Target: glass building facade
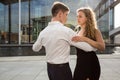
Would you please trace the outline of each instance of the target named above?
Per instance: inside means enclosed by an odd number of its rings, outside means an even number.
[[[118,5],[120,5],[120,1],[118,0],[102,0],[99,4],[95,10],[96,14],[97,14],[98,26],[102,33],[103,33],[103,37],[106,43],[108,44],[112,43],[113,45],[115,43],[114,39],[116,35],[112,36],[110,36],[110,32],[115,29],[119,27],[120,27],[119,20],[118,21],[119,17],[119,14],[117,13],[120,13],[120,9],[119,11],[120,6]],[[116,32],[116,33],[120,34],[117,32]]]
[[[98,27],[102,33],[103,36],[106,43],[110,43],[112,39],[110,41],[109,32],[110,30],[114,29],[114,8],[120,1],[116,0],[0,0],[0,43],[1,47],[5,44],[9,46],[9,45],[18,44],[17,48],[18,47],[21,45],[25,44],[29,44],[34,43],[38,36],[40,31],[41,31],[46,27],[48,23],[51,19],[51,7],[54,1],[60,1],[65,3],[70,9],[71,10],[69,15],[68,16],[68,20],[66,24],[65,24],[66,26],[71,28],[74,29],[77,24],[76,17],[76,9],[77,9],[83,6],[88,6],[92,7],[95,11],[98,24]],[[116,15],[118,15],[117,13]]]
[[[0,39],[1,39],[1,44],[15,44],[22,43],[20,44],[29,43],[33,43],[36,39],[38,36],[39,32],[45,28],[50,20],[51,20],[51,7],[53,3],[56,0],[0,0],[0,31],[1,35],[2,35]],[[63,2],[69,6],[71,11],[68,18],[68,22],[65,24],[69,27],[73,29],[76,25],[76,9],[82,6],[86,6],[90,2],[82,0],[81,1],[75,0],[74,1],[70,0],[58,0],[62,2]],[[94,4],[92,2],[94,1],[91,1],[90,5]],[[95,6],[90,6],[93,8],[95,8]],[[97,4],[98,2],[99,1],[95,0],[96,2]],[[19,14],[20,16],[21,19],[20,19],[19,18]],[[19,19],[20,21],[20,23],[19,24]],[[20,8],[20,13],[19,11]],[[18,26],[20,25],[20,27]],[[18,29],[20,28],[20,30]]]

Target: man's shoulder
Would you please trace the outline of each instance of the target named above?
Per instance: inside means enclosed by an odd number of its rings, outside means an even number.
[[[47,31],[47,27],[44,28],[44,29],[40,31],[40,34],[42,34]]]
[[[63,27],[69,32],[74,32],[74,30],[66,26]]]
[[[61,27],[68,31],[72,31],[70,30],[74,31],[72,29],[66,26]]]

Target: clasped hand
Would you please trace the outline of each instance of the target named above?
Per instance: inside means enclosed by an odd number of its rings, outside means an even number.
[[[72,41],[77,42],[84,42],[85,41],[85,37],[81,36],[74,36],[73,38],[72,36]]]

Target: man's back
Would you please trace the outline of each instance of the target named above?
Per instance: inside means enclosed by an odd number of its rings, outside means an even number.
[[[65,63],[69,61],[69,60],[68,56],[69,58],[70,49],[70,45],[68,39],[69,41],[68,37],[69,39],[69,35],[67,35],[70,29],[68,28],[67,28],[59,22],[55,22],[57,21],[53,22],[50,22],[48,26],[39,34],[41,34],[41,38],[42,44],[45,48],[46,52],[47,61],[51,63],[57,64],[61,63]]]

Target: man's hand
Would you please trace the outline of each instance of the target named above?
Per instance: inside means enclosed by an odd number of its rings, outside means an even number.
[[[85,37],[81,36],[74,36],[72,39],[72,41],[77,42],[85,42]]]

